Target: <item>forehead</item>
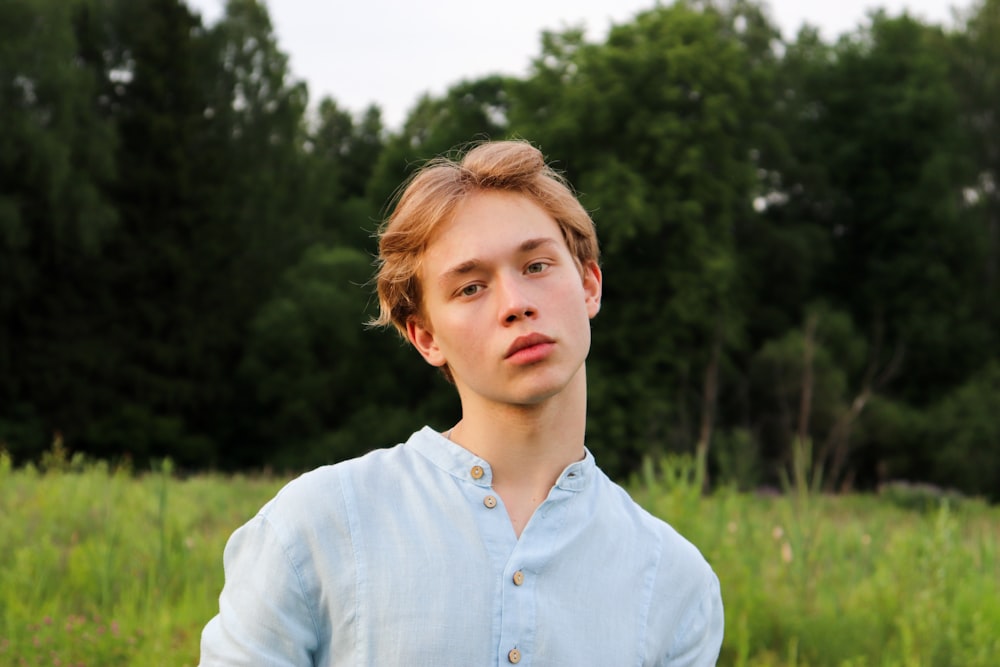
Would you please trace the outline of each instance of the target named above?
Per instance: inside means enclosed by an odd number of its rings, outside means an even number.
[[[551,238],[568,251],[561,228],[550,214],[532,199],[522,194],[499,191],[483,191],[471,195],[458,204],[453,213],[447,220],[441,222],[429,239],[424,251],[423,264],[466,260],[521,246],[526,240],[538,238]]]

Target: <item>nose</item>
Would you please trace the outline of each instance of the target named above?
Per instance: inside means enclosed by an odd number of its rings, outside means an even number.
[[[500,321],[506,325],[512,324],[522,319],[530,319],[536,315],[537,309],[524,286],[517,278],[509,277],[498,281],[497,287],[500,297]]]

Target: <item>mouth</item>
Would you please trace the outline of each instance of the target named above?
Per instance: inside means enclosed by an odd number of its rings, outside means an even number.
[[[541,334],[534,333],[518,337],[510,346],[507,350],[504,359],[510,359],[522,351],[541,346],[549,346],[554,343],[554,340]]]

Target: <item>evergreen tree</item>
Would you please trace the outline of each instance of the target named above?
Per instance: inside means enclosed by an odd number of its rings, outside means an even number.
[[[89,5],[51,0],[13,0],[0,5],[0,109],[4,127],[0,141],[0,443],[19,457],[30,456],[47,446],[56,431],[79,432],[91,415],[95,379],[101,376],[106,351],[101,322],[93,316],[94,301],[102,298],[100,282],[94,282],[95,272],[117,220],[116,211],[105,191],[114,174],[115,131],[94,102],[99,85],[82,55],[74,28],[74,17],[85,18]]]

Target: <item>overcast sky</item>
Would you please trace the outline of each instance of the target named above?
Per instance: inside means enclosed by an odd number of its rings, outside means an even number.
[[[457,81],[493,73],[525,75],[532,58],[539,54],[541,30],[558,30],[573,25],[585,25],[589,41],[602,40],[610,25],[628,21],[637,13],[655,6],[657,0],[508,0],[489,2],[474,0],[270,0],[267,4],[281,50],[289,55],[292,75],[307,81],[312,102],[329,95],[341,106],[357,112],[373,102],[381,107],[386,126],[396,129],[422,93],[440,94]],[[805,21],[819,28],[823,36],[829,40],[855,28],[876,5],[895,15],[907,9],[911,15],[940,24],[950,24],[953,6],[968,7],[972,0],[770,0],[771,15],[787,37],[792,37]],[[217,21],[226,0],[186,0],[209,24]]]

